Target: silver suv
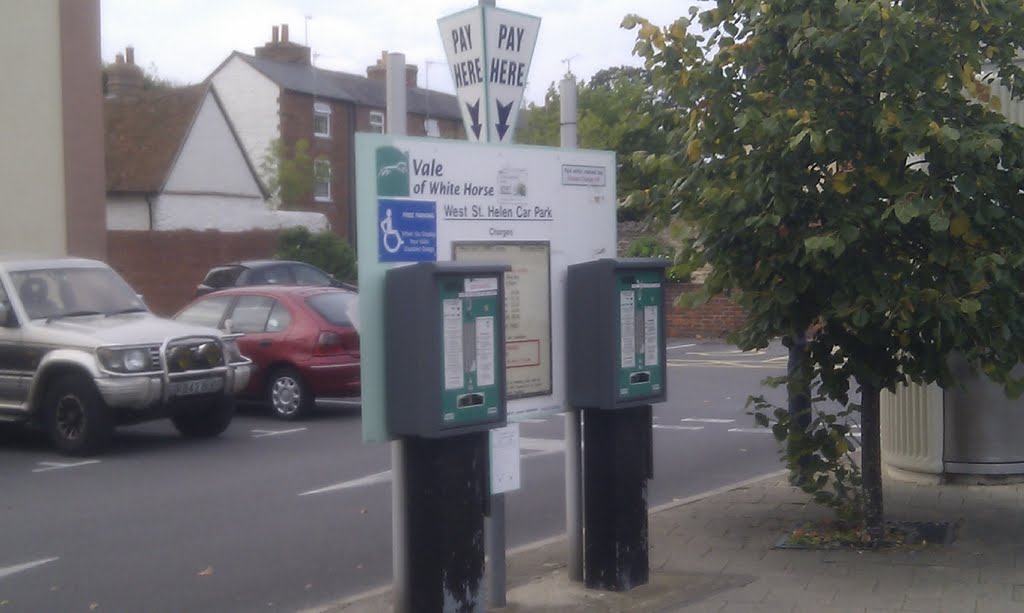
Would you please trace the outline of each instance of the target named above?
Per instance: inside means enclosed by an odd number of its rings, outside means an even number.
[[[109,445],[115,426],[169,417],[179,432],[188,437],[214,437],[224,432],[233,417],[235,396],[248,382],[252,363],[240,354],[233,337],[214,329],[156,317],[126,282],[104,262],[77,258],[60,259],[0,261],[0,421],[30,422],[43,428],[58,450],[69,455],[92,455]]]

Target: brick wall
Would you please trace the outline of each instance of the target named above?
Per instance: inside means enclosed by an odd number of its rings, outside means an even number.
[[[713,298],[708,303],[687,309],[677,306],[677,299],[683,294],[700,290],[700,285],[689,283],[670,283],[666,285],[665,299],[667,338],[721,338],[738,328],[745,319],[745,311],[726,297],[720,295]]]
[[[123,276],[134,289],[143,296],[148,306],[157,314],[167,316],[176,312],[193,297],[195,288],[202,280],[206,272],[214,265],[238,260],[271,258],[277,246],[277,231],[266,230],[226,233],[214,231],[184,231],[109,231],[107,235],[108,263]]]

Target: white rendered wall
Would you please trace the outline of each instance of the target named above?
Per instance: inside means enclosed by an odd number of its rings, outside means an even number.
[[[149,230],[150,218],[148,205],[144,197],[138,196],[128,196],[123,197],[107,195],[107,230]]]
[[[258,183],[232,133],[225,117],[212,94],[208,93],[203,100],[164,188],[164,192],[193,192],[238,195],[262,198]]]
[[[211,80],[230,120],[249,158],[258,172],[270,144],[278,135],[279,125],[278,86],[237,56],[232,58],[212,76]]]
[[[176,194],[165,193],[156,198],[154,205],[154,230],[217,230],[225,232],[236,232],[257,229],[275,229],[300,226],[316,231],[329,228],[326,217],[322,213],[270,210],[263,198],[248,198],[212,195]]]
[[[47,256],[65,255],[67,251],[66,238],[61,46],[58,0],[2,0],[0,4],[0,23],[7,24],[0,39],[0,57],[4,58],[4,84],[0,108],[0,183],[3,187],[3,197],[0,201],[3,221],[0,225],[0,248],[3,252]]]

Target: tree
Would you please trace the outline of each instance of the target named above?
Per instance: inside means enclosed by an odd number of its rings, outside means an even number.
[[[301,202],[310,198],[317,180],[327,178],[322,166],[317,163],[323,156],[313,157],[310,153],[310,144],[307,139],[299,138],[292,147],[277,138],[271,141],[260,164],[260,174],[272,200],[281,208],[293,208]]]
[[[330,230],[322,230],[314,234],[304,227],[298,226],[281,231],[278,237],[278,247],[274,257],[281,260],[301,261],[311,264],[332,275],[340,281],[354,281],[357,276],[356,253],[346,241]]]
[[[991,91],[993,74],[1019,93],[1024,76],[1013,60],[1024,44],[1024,5],[1014,0],[719,0],[715,8],[698,13],[703,34],[690,33],[691,19],[682,18],[662,29],[635,15],[624,19],[624,27],[639,29],[636,51],[644,57],[662,105],[654,111],[655,124],[668,134],[674,150],[649,162],[672,170],[673,178],[640,195],[647,205],[694,225],[689,246],[713,266],[705,285],[708,295],[736,289],[750,316],[735,339],[742,348],[762,347],[780,335],[791,342],[808,332],[801,358],[820,395],[847,404],[852,380],[859,386],[862,441],[864,520],[875,543],[882,538],[883,514],[878,417],[880,391],[908,381],[951,384],[947,356],[960,353],[1013,394],[1022,389],[1009,370],[1024,358],[1024,195],[1024,129],[1005,120]],[[808,432],[793,428],[789,439],[809,437]]]
[[[577,84],[578,128],[579,146],[588,149],[613,150],[617,155],[617,176],[619,193],[625,195],[658,179],[650,175],[633,160],[638,151],[645,155],[664,153],[667,149],[663,135],[650,127],[651,117],[647,112],[655,105],[650,76],[643,68],[621,66],[601,70],[587,82]],[[560,145],[560,95],[552,83],[547,92],[542,107],[531,103],[526,110],[525,124],[517,134],[517,141],[521,143],[554,146]],[[620,211],[620,219],[636,219],[643,217],[644,211],[628,209]]]

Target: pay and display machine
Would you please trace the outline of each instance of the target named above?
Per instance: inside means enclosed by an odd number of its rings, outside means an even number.
[[[453,262],[421,262],[412,265],[390,269],[385,273],[386,319],[385,333],[388,429],[391,435],[437,438],[487,430],[506,425],[503,273],[511,268],[501,264],[472,264]]]
[[[659,258],[636,258],[614,259],[607,258],[569,266],[567,285],[567,359],[569,403],[578,408],[613,409],[661,402],[666,399],[665,315],[663,304],[663,283],[668,260]]]

